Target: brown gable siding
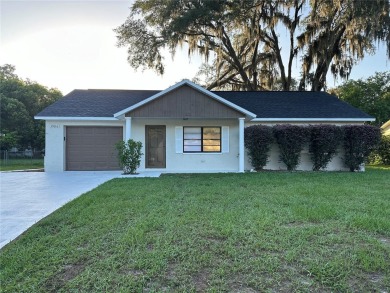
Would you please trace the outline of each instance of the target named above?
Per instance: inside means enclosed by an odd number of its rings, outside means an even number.
[[[142,106],[127,113],[126,116],[145,118],[237,118],[245,116],[241,113],[186,85],[184,85]]]

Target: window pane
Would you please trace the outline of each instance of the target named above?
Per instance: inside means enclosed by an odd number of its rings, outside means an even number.
[[[203,149],[204,152],[220,152],[221,149],[220,146],[204,146]]]
[[[220,146],[221,143],[220,140],[203,140],[203,145],[206,146]]]
[[[208,139],[220,139],[221,135],[221,129],[218,127],[207,127],[203,128],[203,138]]]
[[[194,133],[198,133],[201,134],[201,127],[184,127],[184,134]]]
[[[184,140],[184,146],[190,145],[194,145],[201,146],[201,140]]]
[[[208,134],[203,136],[204,139],[213,139],[220,140],[220,134],[216,133],[214,134]]]
[[[191,146],[193,145],[189,146],[185,145],[184,148],[184,152],[200,152],[201,150],[201,146]]]
[[[201,133],[184,133],[184,139],[201,139]]]
[[[184,127],[184,140],[201,140],[202,133],[201,132],[201,128],[199,127]],[[199,142],[199,146],[201,143],[202,142]]]

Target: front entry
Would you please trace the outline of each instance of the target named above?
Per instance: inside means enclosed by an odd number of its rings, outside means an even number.
[[[166,168],[166,126],[146,126],[146,158],[145,156],[146,162],[146,168]]]

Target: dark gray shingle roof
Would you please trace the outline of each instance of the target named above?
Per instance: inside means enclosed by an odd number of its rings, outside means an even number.
[[[159,92],[155,90],[99,90],[90,89],[86,90],[74,90],[58,101],[49,106],[35,116],[37,117],[113,117],[114,114],[143,100]]]
[[[223,91],[212,91],[217,95],[257,115],[257,118],[356,118],[364,119],[372,117],[331,95],[324,92],[245,92]],[[38,117],[113,117],[114,114],[131,106],[151,96],[160,92],[155,90],[75,90],[48,107],[35,116]]]
[[[293,92],[280,91],[258,92],[235,92],[223,91],[214,93],[231,102],[256,114],[258,118],[372,118],[371,116],[352,106],[340,100],[336,97],[325,92],[301,92],[297,91]]]

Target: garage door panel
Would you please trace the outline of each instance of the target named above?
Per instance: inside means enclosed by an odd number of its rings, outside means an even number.
[[[112,132],[118,135],[122,134],[123,129],[121,128],[117,128],[119,129],[113,129]]]
[[[78,134],[80,133],[80,129],[75,127],[67,127],[67,134],[69,135]]]
[[[118,170],[120,169],[117,157],[117,152],[115,146],[117,142],[123,139],[123,127],[103,127],[81,126],[71,126],[66,129],[67,138],[66,139],[66,170]]]
[[[96,129],[94,133],[96,135],[105,135],[107,134],[107,130],[105,129]],[[112,130],[111,133],[114,133],[114,130]]]
[[[87,136],[93,136],[94,134],[94,129],[91,127],[85,127],[80,129],[80,134]]]

